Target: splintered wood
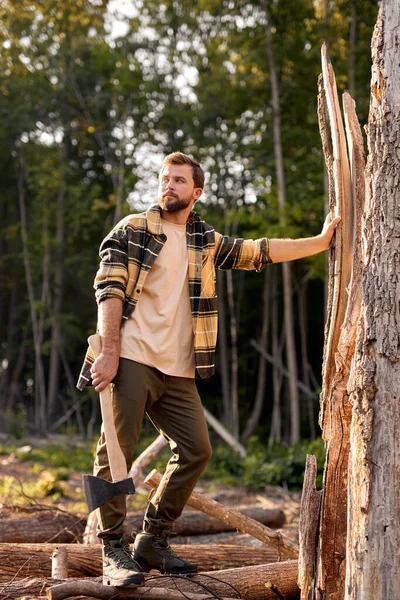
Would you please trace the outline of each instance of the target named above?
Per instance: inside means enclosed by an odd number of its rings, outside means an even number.
[[[328,313],[325,334],[320,420],[326,451],[323,491],[315,491],[315,465],[308,460],[303,490],[300,523],[300,559],[299,578],[302,600],[313,598],[339,599],[344,597],[344,573],[346,554],[348,473],[352,411],[349,390],[350,370],[355,348],[357,326],[360,314],[361,298],[361,262],[360,255],[361,233],[361,218],[363,211],[365,191],[364,176],[365,156],[361,131],[355,111],[355,103],[347,93],[343,98],[347,139],[349,149],[351,170],[349,164],[344,127],[339,106],[335,78],[332,66],[327,60],[326,47],[322,47],[322,77],[319,82],[319,122],[323,148],[328,171],[330,207],[334,214],[341,216],[341,223],[337,226],[334,245],[330,253],[329,273]],[[329,132],[326,120],[326,110],[329,117]]]

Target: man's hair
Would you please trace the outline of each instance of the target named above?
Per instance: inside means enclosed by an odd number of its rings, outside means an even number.
[[[162,164],[160,176],[165,166],[172,165],[182,165],[187,164],[192,167],[192,174],[194,182],[195,187],[203,189],[204,187],[204,178],[205,180],[204,172],[200,165],[198,161],[181,152],[175,152],[166,156]]]

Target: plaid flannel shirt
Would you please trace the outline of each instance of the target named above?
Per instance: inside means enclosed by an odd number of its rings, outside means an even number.
[[[217,300],[215,280],[215,268],[224,269],[237,269],[261,271],[267,264],[272,262],[269,255],[269,240],[265,238],[254,240],[237,239],[219,234],[196,213],[192,211],[187,221],[186,232],[188,252],[189,291],[194,335],[194,347],[196,370],[196,377],[203,378],[213,375],[215,351],[217,336]],[[108,298],[117,297],[123,301],[123,314],[121,327],[133,312],[144,286],[148,273],[167,239],[162,230],[160,210],[157,204],[144,213],[130,215],[117,224],[103,241],[100,247],[101,264],[95,278],[94,286],[97,304]],[[86,385],[91,384],[90,371],[94,358],[90,348],[88,348],[77,386],[82,391]]]

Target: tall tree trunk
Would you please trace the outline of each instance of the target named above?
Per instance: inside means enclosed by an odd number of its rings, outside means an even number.
[[[351,373],[351,398],[353,405],[353,419],[351,425],[351,446],[349,474],[349,528],[347,548],[346,600],[384,600],[398,597],[400,588],[400,566],[398,550],[400,546],[400,471],[398,438],[400,425],[400,405],[399,401],[400,379],[400,318],[399,295],[400,250],[399,192],[400,186],[399,156],[400,152],[400,42],[399,38],[400,6],[397,0],[383,0],[372,40],[372,89],[369,119],[367,131],[369,152],[366,171],[366,210],[363,224],[362,291],[361,316],[357,333],[357,346]]]
[[[348,90],[353,99],[355,99],[356,87],[355,81],[356,71],[356,43],[357,21],[357,13],[356,0],[351,0],[351,8],[350,27],[349,50],[349,57],[348,80]]]
[[[230,390],[229,367],[228,347],[226,325],[226,316],[224,296],[224,287],[223,283],[224,275],[222,271],[217,274],[217,285],[218,303],[219,319],[218,334],[219,340],[221,380],[223,407],[223,416],[222,420],[225,426],[228,427],[230,419]]]
[[[233,284],[232,271],[228,270],[226,273],[227,291],[229,311],[230,321],[231,357],[231,364],[230,407],[230,430],[234,437],[238,440],[239,432],[238,396],[238,358],[237,335],[237,328],[235,307],[233,291]]]
[[[45,433],[46,429],[46,395],[44,371],[41,350],[43,330],[39,322],[36,305],[30,256],[29,254],[25,194],[25,163],[21,152],[20,155],[18,185],[18,192],[21,222],[21,233],[25,273],[32,324],[35,361],[35,427],[41,433]]]
[[[299,288],[297,296],[298,298],[299,319],[299,323],[301,346],[301,356],[303,376],[303,383],[311,390],[311,385],[309,371],[307,332],[307,313],[306,290],[307,282]],[[316,431],[314,419],[313,401],[311,397],[307,396],[306,400],[310,430],[310,435],[311,439],[316,439]]]
[[[277,273],[271,270],[272,276],[272,307],[271,311],[272,331],[272,353],[276,362],[273,365],[273,406],[271,422],[271,427],[269,437],[269,445],[271,446],[275,440],[278,444],[282,440],[281,419],[281,409],[280,400],[283,377],[283,373],[276,365],[282,362],[282,345],[279,341],[278,325],[279,321],[278,299],[277,292]]]
[[[297,369],[292,296],[292,273],[290,263],[284,261],[282,265],[283,281],[283,293],[285,317],[285,333],[287,364],[290,375],[289,383],[290,405],[290,419],[291,443],[297,442],[300,438],[300,406],[298,389],[296,384],[297,380]],[[281,131],[280,91],[271,39],[272,35],[269,11],[265,2],[267,18],[267,51],[270,74],[272,97],[273,121],[274,152],[276,164],[278,191],[278,198],[281,222],[285,222],[286,196]]]
[[[14,349],[14,339],[16,335],[16,319],[18,278],[14,277],[12,280],[10,296],[8,306],[8,318],[6,344],[6,357],[3,361],[4,364],[0,365],[0,433],[5,433],[5,415],[6,409],[10,404],[9,399],[10,379],[12,370]],[[15,252],[12,264],[13,271],[16,272],[17,264],[17,257]]]
[[[246,443],[249,438],[253,433],[259,422],[264,402],[266,382],[267,363],[261,354],[259,358],[257,381],[257,387],[255,399],[252,411],[248,420],[245,428],[241,437],[242,442]],[[263,302],[262,319],[262,326],[259,344],[264,348],[266,348],[267,344],[270,314],[269,309],[269,300],[270,296],[269,292],[270,284],[270,270],[266,269],[264,273]]]
[[[55,268],[52,313],[52,325],[48,391],[48,417],[53,416],[58,396],[59,385],[60,352],[62,341],[61,318],[63,297],[64,277],[65,218],[68,183],[68,171],[71,148],[71,136],[70,111],[66,98],[61,109],[61,124],[63,131],[63,140],[60,156],[60,178],[57,199],[56,222],[56,246],[54,256],[54,264]],[[69,12],[65,9],[66,33],[65,41],[63,45],[64,51],[63,84],[65,97],[69,88],[69,78],[71,57],[69,23]]]

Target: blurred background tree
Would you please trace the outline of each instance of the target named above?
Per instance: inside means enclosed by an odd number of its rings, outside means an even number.
[[[0,1],[0,145],[2,155],[0,185],[0,276],[2,281],[0,304],[0,427],[5,434],[15,414],[25,415],[30,433],[42,435],[68,425],[82,436],[90,436],[98,424],[97,401],[91,389],[79,394],[74,388],[85,352],[87,336],[96,329],[96,312],[92,284],[98,264],[98,245],[114,223],[127,214],[144,210],[156,201],[157,173],[164,155],[179,149],[198,158],[207,172],[206,189],[196,209],[222,233],[243,237],[301,237],[319,233],[325,213],[324,165],[317,123],[316,102],[321,42],[327,42],[340,90],[349,89],[355,99],[361,124],[367,122],[370,70],[370,41],[379,3],[374,0],[331,2],[327,0],[243,1],[132,0],[128,10],[123,0],[19,0]],[[253,435],[264,441],[289,443],[316,436],[324,321],[324,256],[294,262],[285,276],[280,265],[267,268],[263,274],[219,272],[220,326],[216,376],[198,384],[204,403],[244,444]]]

